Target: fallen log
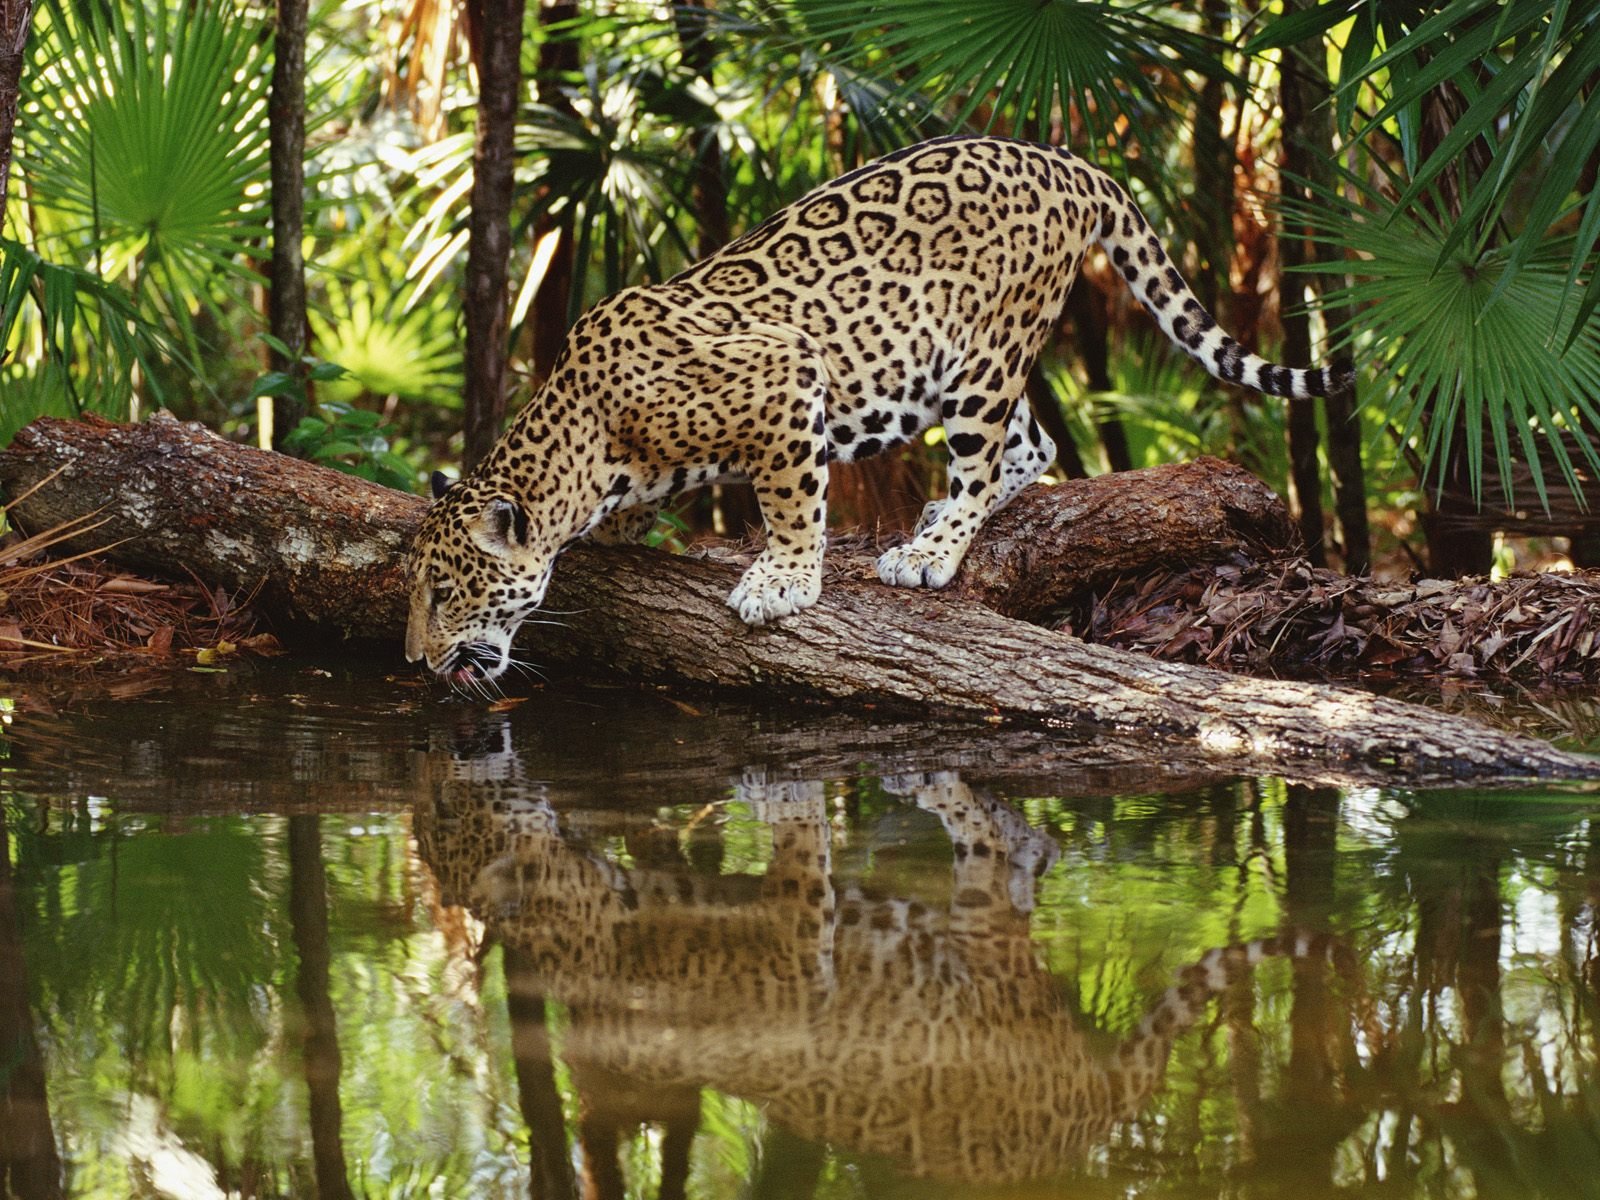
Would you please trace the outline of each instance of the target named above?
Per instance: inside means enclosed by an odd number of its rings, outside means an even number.
[[[1000,615],[965,596],[884,588],[864,558],[835,563],[818,606],[774,627],[746,629],[722,602],[738,576],[734,567],[644,549],[579,545],[564,555],[546,604],[557,624],[529,626],[529,651],[543,667],[619,673],[640,680],[867,701],[1151,737],[1182,744],[1229,768],[1329,781],[1377,777],[1409,782],[1494,777],[1600,777],[1600,762],[1474,723],[1350,689],[1237,676],[1095,646]],[[106,522],[79,542],[106,545],[120,562],[148,569],[194,573],[210,583],[254,592],[262,609],[287,623],[399,643],[406,606],[399,558],[424,502],[346,475],[225,441],[198,427],[159,417],[139,426],[38,420],[0,456],[0,481],[23,528],[40,528],[97,511]],[[1215,478],[1235,497],[1249,491],[1225,464],[1200,463],[1115,481],[1128,495],[1095,519],[1105,545],[1142,543],[1159,555],[1162,540],[1148,531],[1169,513],[1203,524],[1202,506],[1177,502]],[[1009,520],[1056,526],[1062,554],[1050,559],[1039,540],[1026,545],[1033,570],[1067,571],[1076,538],[1053,516],[1099,482],[1085,481],[1020,496]],[[1209,540],[1215,546],[1270,536],[1271,521],[1256,513],[1237,528],[1211,520]],[[1117,533],[1105,513],[1115,510],[1139,527]],[[1214,512],[1239,511],[1238,502],[1217,503]],[[1004,559],[986,533],[983,551]]]

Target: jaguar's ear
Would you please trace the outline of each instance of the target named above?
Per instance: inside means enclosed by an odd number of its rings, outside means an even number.
[[[526,546],[529,540],[530,528],[529,516],[524,508],[508,500],[496,499],[490,503],[485,515],[488,526],[495,539],[504,543]]]
[[[452,481],[441,471],[435,470],[430,477],[430,487],[432,498],[436,500],[442,497],[456,481]]]

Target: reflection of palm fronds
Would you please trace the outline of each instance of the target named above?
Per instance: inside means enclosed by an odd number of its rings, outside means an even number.
[[[270,870],[259,826],[231,819],[206,822],[181,837],[138,835],[140,822],[119,821],[108,836],[93,841],[89,858],[76,863],[69,880],[51,871],[55,889],[70,887],[70,895],[46,895],[52,886],[39,880],[29,889],[53,915],[31,924],[33,939],[50,939],[56,945],[29,951],[44,1012],[50,1013],[55,1034],[83,1035],[79,1022],[90,1013],[98,1045],[116,1048],[142,1072],[160,1072],[182,1040],[189,1049],[243,1062],[264,1044],[270,1033],[259,990],[277,978],[281,920],[266,879]]]

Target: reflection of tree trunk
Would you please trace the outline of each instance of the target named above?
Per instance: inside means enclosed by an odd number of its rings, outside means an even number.
[[[270,332],[291,350],[287,358],[272,350],[272,367],[305,380],[306,372],[301,360],[306,346],[306,289],[302,254],[304,187],[305,125],[305,61],[308,0],[278,0],[270,108],[272,236],[269,305]],[[273,444],[277,449],[307,411],[304,397],[285,395],[273,398]]]
[[[1292,963],[1293,981],[1290,1020],[1290,1058],[1282,1095],[1294,1116],[1292,1123],[1298,1154],[1291,1156],[1294,1174],[1308,1191],[1325,1188],[1334,1175],[1334,1153],[1348,1126],[1341,1116],[1335,1083],[1338,1069],[1334,1057],[1337,1027],[1348,1027],[1348,1019],[1341,1020],[1329,988],[1326,964],[1318,958],[1295,958]],[[1333,902],[1339,791],[1290,785],[1284,815],[1285,873],[1285,915],[1290,924],[1321,927]]]
[[[530,1200],[568,1200],[577,1193],[569,1154],[561,1099],[555,1081],[553,1056],[546,1021],[546,1002],[538,990],[531,961],[525,951],[502,942],[502,958],[520,1110],[530,1133]]]
[[[299,965],[295,987],[305,1021],[302,1051],[308,1095],[314,1170],[320,1200],[343,1200],[354,1197],[348,1184],[342,1140],[342,1117],[339,1093],[341,1061],[334,1010],[329,992],[330,950],[328,936],[328,903],[318,815],[301,815],[288,817],[289,906],[292,934]]]
[[[44,1067],[29,1003],[26,964],[11,877],[10,856],[4,809],[0,806],[0,1086],[0,1197],[14,1197],[18,1200],[54,1200],[61,1195],[61,1172],[48,1105]]]
[[[482,459],[497,440],[505,413],[510,215],[514,192],[514,128],[520,90],[522,33],[525,0],[469,0],[467,29],[480,84],[466,271],[464,430],[463,466],[469,469]]]
[[[582,1200],[624,1200],[625,1186],[618,1158],[621,1130],[617,1122],[607,1113],[597,1113],[590,1109],[589,1100],[580,1094],[580,1107],[585,1109],[579,1120],[579,1137],[583,1153]]]
[[[815,1193],[826,1158],[823,1148],[801,1139],[777,1126],[770,1126],[766,1135],[749,1193],[752,1200],[810,1200]]]
[[[661,1183],[656,1200],[686,1200],[691,1146],[698,1127],[698,1112],[691,1118],[673,1118],[664,1124],[662,1140]]]

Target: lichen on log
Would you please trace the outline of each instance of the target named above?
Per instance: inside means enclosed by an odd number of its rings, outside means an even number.
[[[1165,741],[1240,771],[1268,771],[1309,780],[1388,779],[1407,782],[1506,777],[1600,777],[1600,762],[1463,720],[1351,689],[1238,676],[1100,647],[1002,615],[963,594],[890,589],[875,580],[867,563],[836,565],[818,606],[772,627],[747,629],[723,603],[738,574],[734,567],[644,549],[578,545],[562,558],[546,606],[555,624],[529,626],[528,650],[542,665],[584,672],[614,672],[641,680],[869,702],[1145,737],[1156,757]],[[167,417],[132,426],[38,420],[0,456],[0,485],[12,496],[60,470],[12,513],[19,522],[35,529],[98,510],[107,522],[92,536],[120,562],[148,569],[193,573],[206,582],[255,592],[264,611],[288,623],[399,643],[405,606],[400,559],[424,502],[330,470],[231,443]],[[1169,517],[1191,522],[1195,548],[1270,537],[1270,519],[1217,520],[1192,498],[1212,481],[1233,497],[1251,490],[1225,463],[1205,463],[1030,491],[1018,498],[1006,521],[1054,529],[1055,557],[1042,536],[1028,538],[1029,572],[1084,576],[1093,569],[1072,558],[1085,539],[1059,513],[1098,485],[1127,490],[1118,501],[1095,509],[1095,534],[1107,545],[1142,542],[1154,556],[1165,552],[1157,525]],[[976,554],[1005,558],[992,539],[1007,536],[1005,523],[983,534]],[[1217,501],[1213,514],[1239,510],[1236,501]]]

